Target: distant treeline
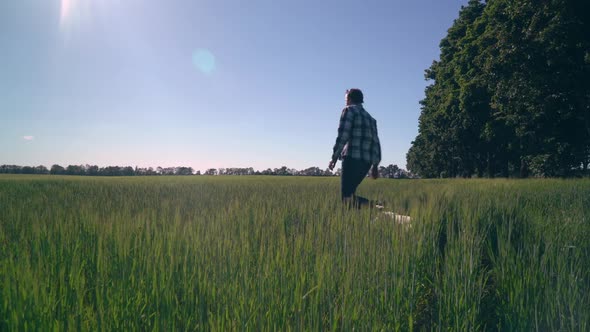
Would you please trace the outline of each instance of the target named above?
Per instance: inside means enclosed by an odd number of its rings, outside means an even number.
[[[286,176],[339,176],[341,173],[341,168],[332,173],[329,169],[322,170],[318,167],[312,167],[302,170],[298,170],[284,166],[280,168],[268,169],[261,171],[255,170],[251,167],[245,168],[212,168],[208,169],[203,173],[190,167],[171,167],[143,168],[127,166],[115,166],[101,167],[94,165],[71,165],[64,167],[58,165],[54,165],[49,169],[44,166],[32,166],[0,165],[0,174],[40,174],[63,175],[94,176],[146,176],[177,175],[181,176],[192,175],[263,175]],[[379,166],[380,176],[384,178],[415,178],[412,174],[396,165]]]
[[[507,0],[470,1],[462,9],[440,44],[440,58],[426,70],[425,77],[433,83],[426,88],[419,123],[419,132],[407,154],[408,169],[422,177],[530,177],[574,176],[590,173],[590,3],[586,0],[523,1]]]

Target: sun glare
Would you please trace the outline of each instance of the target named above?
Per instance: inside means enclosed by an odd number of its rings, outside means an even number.
[[[77,0],[61,0],[60,19],[60,23],[63,25],[71,14],[73,2]]]
[[[98,19],[106,19],[105,15],[109,14],[116,10],[116,6],[121,3],[119,0],[59,0],[59,23],[63,32],[69,33],[79,28],[84,24],[89,24]]]

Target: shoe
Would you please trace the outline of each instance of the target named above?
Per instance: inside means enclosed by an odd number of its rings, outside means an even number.
[[[374,204],[375,204],[374,207],[379,210],[383,210],[385,206],[384,206],[383,202],[379,201],[375,201]]]

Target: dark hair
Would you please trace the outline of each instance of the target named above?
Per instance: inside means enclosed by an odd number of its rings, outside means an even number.
[[[356,88],[351,88],[353,89],[349,89],[346,91],[348,100],[349,100],[354,103],[363,103],[364,101],[363,94],[361,90]]]

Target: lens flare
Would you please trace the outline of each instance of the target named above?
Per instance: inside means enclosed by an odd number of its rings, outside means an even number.
[[[192,60],[194,66],[200,71],[205,74],[211,74],[216,68],[216,64],[215,57],[209,50],[205,49],[198,49],[193,53]]]

